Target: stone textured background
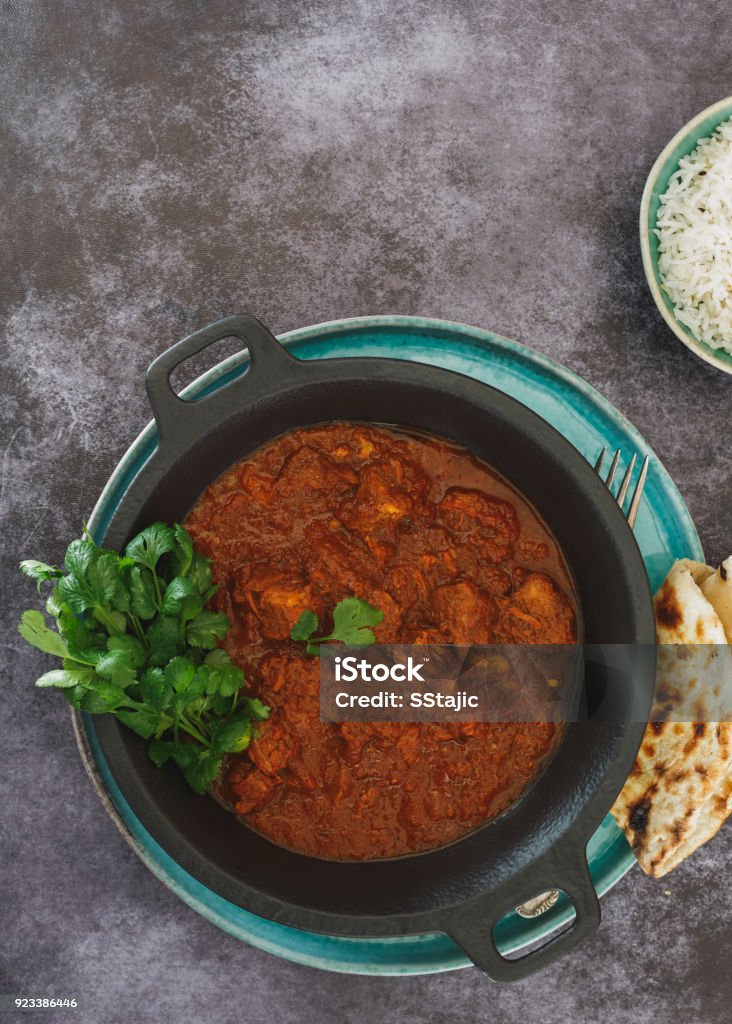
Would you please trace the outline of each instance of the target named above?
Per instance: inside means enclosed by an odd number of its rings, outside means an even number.
[[[602,390],[645,434],[682,489],[711,561],[730,552],[729,378],[687,353],[664,326],[643,283],[636,219],[644,178],[665,141],[695,112],[732,92],[731,14],[728,3],[620,2],[595,3],[279,2],[3,1],[0,5],[0,174],[3,430],[0,454],[3,563],[2,895],[0,899],[0,992],[81,994],[87,1009],[55,1018],[88,1022],[360,1022],[587,1021],[721,1023],[730,1019],[730,827],[663,883],[633,872],[604,899],[603,927],[585,947],[544,974],[510,988],[493,987],[474,970],[410,979],[353,978],[298,967],[237,943],[183,905],[148,873],[112,827],[83,775],[63,703],[33,690],[32,681],[47,662],[23,647],[13,632],[19,610],[34,603],[34,588],[15,572],[20,556],[59,559],[122,453],[149,417],[142,376],[150,359],[180,337],[224,314],[249,309],[278,331],[344,315],[394,312],[431,315],[481,324],[553,355]]]

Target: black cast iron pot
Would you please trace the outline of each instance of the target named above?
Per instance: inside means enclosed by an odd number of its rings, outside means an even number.
[[[190,874],[220,895],[251,912],[289,926],[335,935],[374,936],[446,932],[491,979],[502,981],[523,977],[575,946],[597,927],[601,913],[587,864],[586,846],[626,779],[641,740],[655,682],[654,617],[644,564],[631,532],[611,495],[579,453],[553,428],[521,404],[486,385],[450,371],[412,362],[371,358],[297,360],[252,316],[227,317],[183,340],[154,361],[147,374],[147,387],[158,430],[158,447],[126,491],[103,541],[116,548],[153,520],[181,521],[207,485],[233,462],[288,429],[337,419],[415,426],[460,443],[500,471],[534,503],[557,538],[576,582],[587,643],[645,644],[632,669],[634,686],[615,686],[599,664],[586,671],[587,720],[570,724],[554,758],[519,801],[501,816],[447,847],[417,855],[363,863],[325,861],[284,850],[240,823],[213,800],[193,794],[174,765],[156,768],[147,756],[145,743],[110,716],[99,716],[94,725],[107,762],[131,808],[162,848]],[[526,900],[551,887],[565,891],[577,912],[571,928],[518,959],[505,959],[496,948],[492,930],[502,916]],[[252,360],[246,374],[205,399],[184,402],[172,391],[168,377],[176,365],[214,342],[229,335],[242,339]],[[602,716],[592,710],[602,701]]]

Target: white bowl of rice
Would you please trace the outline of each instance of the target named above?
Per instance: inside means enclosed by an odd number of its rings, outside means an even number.
[[[643,265],[652,294],[663,317],[680,340],[705,361],[732,374],[732,100],[731,96],[702,111],[674,136],[658,157],[649,175],[643,194],[640,213],[640,228]]]

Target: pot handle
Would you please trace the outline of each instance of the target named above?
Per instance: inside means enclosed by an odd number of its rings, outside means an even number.
[[[512,887],[513,894],[509,904],[505,905],[501,913],[489,913],[486,908],[492,903],[495,908],[495,893],[488,897],[481,897],[464,906],[445,923],[444,930],[463,950],[478,968],[495,982],[508,982],[522,979],[547,966],[577,946],[596,930],[601,920],[600,904],[590,874],[584,847],[572,857],[573,868],[569,871],[565,862],[562,874],[564,882],[543,874],[538,882],[535,874],[526,875],[521,885],[525,886],[530,878],[531,891],[522,891]],[[573,902],[576,917],[569,928],[552,937],[541,946],[515,959],[508,959],[498,951],[494,938],[494,927],[503,915],[541,891],[559,887]]]
[[[167,437],[185,430],[198,432],[218,422],[223,415],[240,407],[242,391],[251,389],[253,377],[259,385],[278,382],[286,372],[298,363],[260,321],[247,313],[223,318],[192,334],[172,346],[154,360],[146,372],[146,388],[158,430],[159,442],[164,443]],[[241,340],[249,352],[250,364],[244,376],[219,391],[205,398],[190,401],[180,398],[172,389],[169,378],[175,367],[219,340],[232,336]]]

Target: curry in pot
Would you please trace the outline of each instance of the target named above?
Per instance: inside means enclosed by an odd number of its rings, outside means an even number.
[[[532,506],[501,477],[465,449],[435,437],[380,426],[336,423],[294,430],[270,442],[230,468],[204,492],[185,523],[197,547],[211,559],[219,589],[213,601],[232,621],[225,645],[231,658],[245,669],[248,692],[270,706],[272,712],[245,754],[231,756],[217,794],[245,822],[275,843],[308,855],[341,860],[367,860],[415,853],[449,844],[509,807],[541,769],[561,740],[561,727],[550,722],[412,723],[321,723],[319,662],[288,636],[302,611],[310,608],[324,622],[339,600],[355,594],[385,613],[376,635],[379,643],[481,644],[494,643],[571,643],[577,639],[577,609],[570,578],[555,540]]]

